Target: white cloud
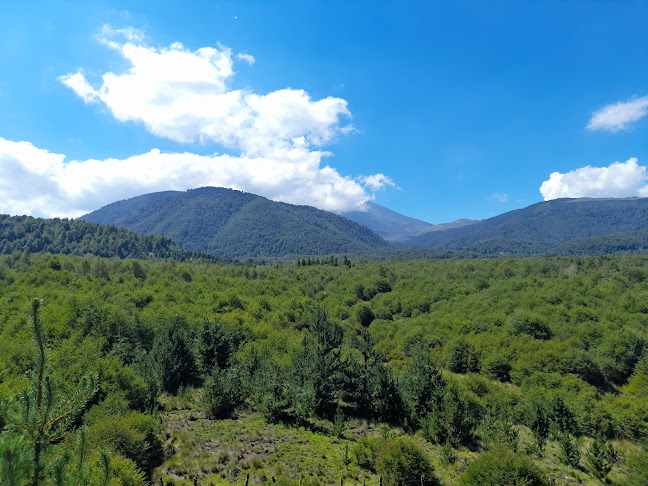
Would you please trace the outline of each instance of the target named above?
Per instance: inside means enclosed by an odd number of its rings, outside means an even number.
[[[643,97],[608,105],[607,105],[595,112],[586,127],[591,130],[599,130],[615,132],[626,128],[627,125],[642,118],[648,114],[648,96]]]
[[[232,88],[231,84],[234,74],[232,49],[223,46],[202,48],[192,51],[178,42],[162,48],[150,47],[144,44],[144,35],[134,29],[115,29],[105,26],[100,37],[104,44],[118,51],[124,59],[130,63],[130,68],[124,73],[105,72],[100,86],[92,86],[82,71],[60,77],[61,81],[86,101],[101,101],[118,120],[140,122],[153,134],[184,143],[197,142],[214,142],[247,155],[264,155],[276,149],[287,149],[304,146],[317,148],[331,141],[339,134],[349,130],[350,126],[343,125],[342,120],[351,116],[345,99],[331,97],[313,101],[304,90],[287,88],[262,94]],[[248,54],[237,54],[238,58],[250,63],[255,59]]]
[[[596,167],[588,166],[570,171],[564,174],[557,172],[552,173],[549,180],[545,181],[540,187],[540,191],[545,200],[560,198],[583,197],[631,197],[635,196],[648,197],[648,191],[646,167],[638,164],[637,158],[632,158],[624,163],[616,162],[607,167]]]
[[[94,103],[99,101],[99,93],[88,83],[82,70],[80,70],[75,73],[69,74],[58,78],[60,82],[74,90],[84,101],[86,103]]]
[[[360,208],[370,197],[357,181],[340,175],[336,170],[328,166],[321,167],[321,160],[325,153],[294,148],[276,151],[272,156],[244,156],[218,155],[204,156],[191,153],[162,153],[157,149],[125,159],[67,161],[65,156],[40,149],[28,142],[15,142],[0,138],[0,213],[21,214],[49,217],[75,217],[117,200],[157,191],[173,189],[178,190],[208,186],[226,187],[262,195],[271,199],[296,204],[306,204],[333,211],[346,211]]]
[[[236,57],[240,60],[247,62],[250,66],[254,64],[256,60],[255,59],[252,55],[242,53],[238,53]]]
[[[232,88],[235,58],[253,65],[255,58],[248,54],[233,54],[230,48],[219,46],[189,50],[179,43],[160,48],[148,46],[146,36],[135,28],[115,29],[105,25],[98,38],[101,43],[117,51],[130,65],[124,73],[106,72],[94,86],[82,69],[58,78],[71,89],[87,103],[98,103],[106,107],[117,120],[140,123],[153,134],[183,143],[215,143],[226,147],[230,153],[205,156],[189,153],[161,153],[157,150],[123,159],[68,161],[64,155],[50,153],[25,142],[13,142],[0,138],[0,212],[53,216],[76,216],[117,200],[159,190],[184,190],[195,187],[219,186],[243,190],[288,203],[312,205],[322,209],[341,212],[361,208],[372,196],[368,192],[395,185],[391,179],[383,174],[348,177],[321,162],[330,154],[321,148],[339,136],[353,131],[353,126],[342,122],[351,116],[345,99],[330,97],[314,101],[305,90],[286,88],[264,94]],[[37,187],[33,194],[24,187]]]
[[[381,173],[368,176],[361,176],[357,178],[359,182],[373,191],[377,191],[385,188],[388,186],[397,187],[393,180],[389,177]]]
[[[509,201],[509,195],[505,193],[496,193],[491,196],[491,199],[503,203],[505,203]]]

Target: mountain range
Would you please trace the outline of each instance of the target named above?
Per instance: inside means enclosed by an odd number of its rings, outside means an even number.
[[[515,255],[566,254],[587,254],[610,253],[620,251],[642,251],[648,248],[648,198],[599,199],[591,198],[558,199],[537,203],[522,209],[512,211],[463,227],[416,235],[400,243],[404,246],[464,251],[488,255],[511,254]]]
[[[92,255],[125,258],[171,258],[182,260],[208,255],[225,258],[287,258],[336,254],[363,255],[368,258],[440,258],[468,256],[537,255],[587,255],[617,253],[648,253],[648,198],[601,199],[583,198],[546,201],[480,221],[466,219],[435,225],[402,215],[372,202],[367,203],[365,210],[336,214],[309,207],[276,202],[253,194],[222,188],[205,187],[186,191],[168,191],[148,194],[112,203],[75,220],[46,219],[0,215],[0,253],[6,254],[22,251]]]

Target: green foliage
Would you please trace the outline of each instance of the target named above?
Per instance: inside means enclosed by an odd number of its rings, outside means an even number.
[[[98,390],[98,378],[96,373],[82,378],[76,390],[66,396],[61,394],[48,369],[48,357],[49,353],[47,336],[42,322],[41,311],[42,302],[38,299],[33,299],[31,303],[30,321],[32,333],[34,357],[33,368],[31,372],[31,386],[22,390],[18,396],[7,405],[2,407],[4,418],[10,433],[19,434],[25,436],[25,446],[29,448],[31,461],[29,469],[30,484],[38,486],[44,478],[45,472],[44,456],[51,444],[63,437],[68,427]],[[12,457],[7,448],[7,458]]]
[[[342,437],[347,427],[346,418],[339,406],[336,410],[333,421],[333,427],[332,431],[334,436],[338,437]]]
[[[488,451],[482,454],[466,468],[465,472],[461,475],[459,483],[462,486],[548,486],[549,482],[545,475],[533,462],[528,456],[513,452],[505,448],[500,447]]]
[[[340,352],[343,336],[342,328],[330,320],[328,313],[324,307],[316,307],[309,322],[309,332],[303,339],[301,348],[295,356],[293,363],[293,404],[296,413],[301,419],[305,419],[315,410],[324,411],[329,409],[335,390],[339,388],[338,383],[340,379],[339,373],[341,365]]]
[[[441,402],[432,402],[429,413],[424,419],[421,424],[424,437],[430,442],[440,444],[448,443],[454,446],[471,441],[481,418],[481,410],[479,404],[470,399],[455,386],[451,385],[445,389]]]
[[[197,360],[202,374],[209,375],[215,367],[222,369],[226,369],[230,367],[233,355],[237,349],[241,339],[240,333],[219,321],[212,322],[205,320],[199,333],[197,343]]]
[[[156,258],[171,258],[181,261],[201,257],[184,250],[167,237],[152,235],[141,235],[130,230],[76,220],[35,218],[27,216],[16,216],[0,215],[0,254],[9,255],[16,251],[28,249],[30,253],[47,253],[77,255],[81,256],[89,254],[102,257],[133,258],[143,259]],[[59,272],[62,268],[61,261],[56,257],[51,257],[48,263],[49,268]]]
[[[441,403],[445,394],[447,385],[438,368],[430,359],[427,350],[422,346],[417,349],[414,355],[413,360],[402,379],[402,394],[409,416],[414,424],[418,425],[431,413],[433,413],[441,409]]]
[[[374,314],[370,307],[366,305],[359,305],[356,309],[356,321],[364,327],[368,327],[372,323],[375,318]]]
[[[357,464],[361,467],[375,472],[378,455],[382,445],[382,440],[367,436],[360,437],[352,449],[353,455]]]
[[[112,395],[86,413],[85,422],[88,428],[88,442],[92,444],[93,449],[104,448],[132,461],[141,471],[150,473],[159,462],[163,454],[159,438],[160,428],[159,424],[153,416],[140,412],[129,410],[127,401],[121,396]],[[115,457],[110,460],[114,461]]]
[[[644,372],[648,286],[648,258],[628,257],[499,259],[373,263],[355,260],[352,266],[276,264],[223,265],[206,263],[140,262],[146,278],[137,278],[131,261],[57,255],[61,269],[51,268],[52,256],[23,252],[0,257],[0,395],[17,406],[20,390],[30,388],[29,378],[33,363],[24,294],[46,296],[41,320],[49,338],[49,374],[61,397],[73,396],[80,376],[98,371],[101,387],[84,419],[79,415],[42,456],[46,474],[62,471],[62,479],[70,478],[77,464],[73,429],[86,422],[89,437],[85,468],[98,482],[101,477],[100,448],[110,451],[113,486],[124,471],[146,477],[146,469],[160,459],[142,456],[142,443],[161,454],[141,417],[156,417],[164,368],[183,370],[168,374],[180,386],[200,386],[217,364],[226,376],[236,369],[235,389],[245,400],[245,407],[236,407],[236,420],[217,421],[214,426],[259,418],[255,428],[303,425],[306,430],[329,430],[338,406],[352,419],[353,435],[390,423],[439,444],[423,446],[436,451],[466,443],[472,451],[457,450],[457,465],[439,464],[439,476],[454,482],[466,458],[502,444],[511,449],[535,443],[534,454],[543,443],[553,440],[539,465],[548,470],[570,474],[579,441],[586,444],[598,433],[618,439],[624,463],[608,476],[621,484],[639,460],[638,443],[648,436],[648,376]],[[516,314],[539,319],[553,331],[551,339],[538,339],[525,332],[512,333],[508,319]],[[362,284],[364,291],[384,279],[392,291],[376,293],[370,300],[358,302],[356,287]],[[116,398],[126,404],[119,411],[91,421],[93,409]],[[355,321],[356,305],[368,306],[377,317],[367,328]],[[343,469],[344,445],[352,436],[347,432],[327,458]],[[457,375],[434,364],[466,371],[472,355],[478,357],[479,371]],[[27,435],[22,442],[23,467],[29,468],[33,454]],[[167,449],[177,454],[198,439],[184,437]],[[316,325],[314,312],[320,305],[332,310],[332,314]],[[194,420],[182,419],[200,427],[212,423],[193,410]],[[1,444],[19,435],[5,427]],[[269,471],[264,465],[258,474],[286,475],[288,471]],[[315,467],[309,458],[298,466],[301,472]],[[353,460],[345,472],[349,480],[358,466]],[[587,467],[587,447],[583,447],[581,467]],[[171,320],[185,321],[171,333]],[[161,416],[186,412],[167,409]],[[209,470],[208,459],[196,466]],[[71,456],[65,466],[62,461],[66,451]]]
[[[578,469],[581,456],[578,444],[568,432],[562,432],[557,437],[558,444],[560,448],[559,458],[565,464]]]
[[[232,368],[226,370],[222,370],[218,368],[213,368],[212,372],[205,381],[202,394],[201,404],[207,417],[211,419],[220,419],[229,417],[242,402],[244,398],[241,387],[242,376],[238,369]]]
[[[492,379],[495,379],[502,382],[507,382],[511,379],[510,375],[512,368],[510,362],[506,357],[497,355],[492,355],[483,362],[481,366],[481,372],[485,375]]]
[[[479,358],[473,346],[469,344],[463,336],[459,336],[453,340],[444,347],[445,361],[447,368],[454,372],[459,373],[475,372],[479,370]]]
[[[406,484],[420,484],[431,485],[438,484],[434,474],[434,470],[428,458],[422,449],[412,441],[404,438],[385,440],[378,453],[376,461],[376,470],[383,478],[385,486],[398,486]]]
[[[638,362],[644,350],[645,341],[629,329],[623,329],[609,334],[603,339],[598,348],[598,352],[602,370],[606,378],[610,381],[619,384],[623,384],[632,373],[635,366]]]
[[[162,389],[171,393],[175,393],[182,386],[194,384],[197,378],[198,372],[191,342],[190,332],[187,322],[182,318],[176,316],[165,320],[156,333],[149,359],[151,370],[158,378]]]
[[[601,437],[598,437],[590,446],[586,454],[586,461],[588,469],[594,476],[604,481],[616,462],[617,458],[617,454],[614,448],[611,444]]]
[[[552,333],[548,325],[542,319],[539,315],[521,311],[517,311],[511,315],[507,321],[507,325],[509,328],[511,333],[515,335],[525,334],[537,339],[547,340],[552,337]]]
[[[16,436],[12,437],[0,435],[0,486],[19,486],[23,484],[23,480],[28,474],[28,467],[26,454],[24,452],[23,436]]]
[[[533,401],[530,405],[527,414],[527,425],[532,430],[535,441],[535,444],[537,452],[542,452],[549,436],[551,425],[551,411],[547,405],[547,404],[541,401]]]

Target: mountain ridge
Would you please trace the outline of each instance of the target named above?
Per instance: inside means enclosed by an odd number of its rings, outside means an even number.
[[[570,242],[592,238],[598,238],[599,243],[604,244],[603,238],[614,236],[617,240],[623,235],[629,236],[633,232],[648,231],[648,198],[562,198],[537,203],[496,216],[465,227],[446,230],[442,232],[430,232],[416,236],[402,242],[402,246],[434,248],[476,252],[488,255],[504,253],[524,255],[533,255],[560,251],[561,246],[569,247]],[[634,234],[635,246],[637,242]]]

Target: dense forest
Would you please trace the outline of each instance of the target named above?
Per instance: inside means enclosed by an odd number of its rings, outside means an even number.
[[[159,259],[170,258],[180,261],[196,258],[205,258],[205,255],[194,254],[183,249],[166,237],[153,235],[140,235],[132,231],[112,226],[65,219],[45,219],[26,216],[16,216],[0,215],[0,254],[8,255],[25,250],[31,253],[47,253],[77,255],[81,256],[88,255],[107,257],[148,259],[153,258]]]
[[[361,263],[332,257],[259,267],[198,262],[125,260],[23,253],[0,257],[0,465],[3,484],[65,484],[138,485],[147,483],[232,485],[272,483],[283,485],[385,484],[506,485],[592,484],[646,485],[648,473],[648,259],[640,256],[476,259]]]
[[[86,221],[111,224],[145,234],[165,235],[186,249],[226,258],[292,257],[299,255],[320,255],[366,252],[389,246],[387,242],[367,228],[338,215],[308,206],[300,206],[277,202],[253,194],[222,188],[205,187],[184,192],[168,192],[149,194],[111,204],[82,217]]]

